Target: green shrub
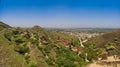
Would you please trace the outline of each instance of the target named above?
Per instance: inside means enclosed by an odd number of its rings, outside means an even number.
[[[113,43],[108,43],[110,44],[105,45],[106,50],[111,50],[115,48]]]
[[[30,61],[28,66],[31,67],[37,67],[37,63],[32,61]]]
[[[54,65],[52,59],[46,59],[47,64],[50,65]]]
[[[18,45],[19,44],[25,42],[20,38],[16,38],[15,41]]]
[[[30,61],[30,55],[26,54],[28,55],[25,55],[25,59],[28,64]]]
[[[21,54],[23,54],[29,51],[29,47],[25,46],[17,45],[14,50],[20,53]]]
[[[11,31],[6,31],[4,34],[5,39],[6,37],[10,42],[13,35]]]
[[[38,39],[34,38],[36,39],[31,38],[30,41],[32,44],[38,45],[39,43]]]
[[[68,59],[64,57],[59,57],[58,59],[57,57],[57,62],[55,63],[57,63],[59,67],[75,67],[74,62],[69,59]]]
[[[72,41],[71,45],[73,46],[77,46],[81,43],[79,43],[79,39],[78,38],[74,38],[73,40],[72,38]]]
[[[18,30],[14,30],[13,33],[15,35],[19,34],[19,31]]]

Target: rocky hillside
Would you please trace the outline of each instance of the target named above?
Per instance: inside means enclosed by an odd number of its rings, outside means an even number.
[[[0,32],[0,67],[80,67],[85,66],[88,62],[87,63],[84,59],[84,57],[80,57],[80,53],[82,48],[79,45],[79,39],[77,37],[66,34],[60,33],[61,32],[50,31],[42,28],[38,26],[35,26],[31,28],[14,28],[12,27],[8,29],[9,28],[5,28],[1,31]]]
[[[100,58],[105,59],[110,56],[117,56],[117,59],[120,55],[120,30],[115,31],[99,36],[92,38],[85,43],[83,43],[84,47],[83,48],[80,44],[79,38],[75,36],[70,35],[54,31],[47,30],[42,28],[39,26],[35,26],[31,28],[21,28],[19,27],[15,28],[5,24],[2,22],[0,25],[1,30],[0,31],[0,67],[84,67],[90,63],[91,63],[94,61],[100,60],[98,59]]]
[[[91,45],[91,49],[92,47],[94,51],[97,50],[99,50],[97,51],[100,53],[96,54],[96,59],[97,59],[95,63],[94,61],[94,65],[93,63],[90,67],[93,67],[95,65],[98,67],[105,67],[103,66],[112,67],[119,67],[120,65],[120,29],[115,31],[107,33],[106,33],[100,36],[98,36],[94,38],[89,39],[89,41],[85,43],[88,45]]]

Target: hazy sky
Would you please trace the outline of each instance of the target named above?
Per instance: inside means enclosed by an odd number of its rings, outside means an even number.
[[[86,27],[90,27],[95,28],[93,27],[116,28],[120,28],[120,0],[0,0],[0,20],[4,22],[13,26],[28,27],[30,27],[34,25],[39,25],[43,27],[64,27],[62,28],[71,27],[77,27],[81,28]]]

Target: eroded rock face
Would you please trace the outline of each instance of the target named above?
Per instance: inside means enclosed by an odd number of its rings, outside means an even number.
[[[115,56],[108,56],[107,59],[96,61],[89,65],[87,66],[90,67],[120,67],[120,60],[119,56],[113,55]]]
[[[114,64],[110,65],[106,64],[102,65],[97,63],[98,62],[95,62],[91,64],[86,67],[120,67],[120,64]]]

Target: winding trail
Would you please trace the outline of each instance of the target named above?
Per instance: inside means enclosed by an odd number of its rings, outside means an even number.
[[[81,37],[78,37],[80,42],[81,47],[85,48],[84,47],[84,46],[82,42]]]

